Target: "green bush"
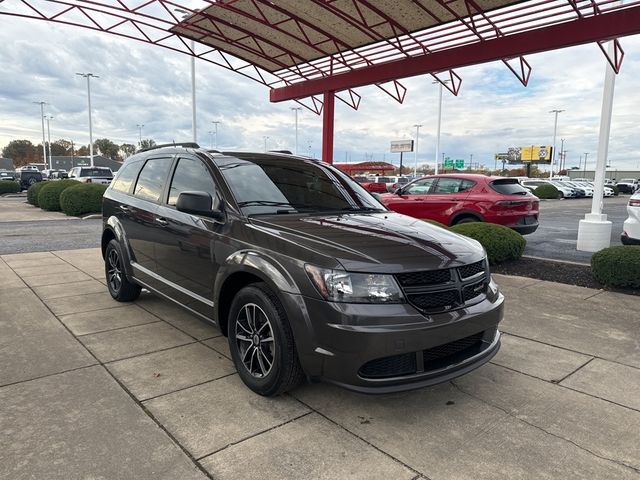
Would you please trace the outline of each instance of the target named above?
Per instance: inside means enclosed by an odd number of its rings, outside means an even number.
[[[561,194],[558,189],[554,186],[550,184],[547,184],[537,187],[534,192],[534,195],[541,199],[554,199],[559,198]]]
[[[60,196],[65,189],[78,184],[78,182],[74,180],[60,180],[58,181],[47,181],[44,186],[40,188],[38,195],[38,204],[43,210],[52,211],[61,211],[60,202]]]
[[[5,180],[0,180],[0,196],[1,194],[12,193],[17,193],[21,191],[21,188],[19,183],[15,181]]]
[[[446,229],[450,228],[448,226],[437,221],[429,219],[421,219],[424,221],[431,224],[442,228]]]
[[[38,201],[38,196],[40,189],[44,186],[46,182],[39,182],[30,186],[27,191],[27,200],[30,204],[35,206],[39,206]]]
[[[610,188],[614,191],[614,196],[618,196],[619,194],[619,190],[617,186],[615,185],[605,185]]]
[[[640,246],[631,245],[629,246],[616,246],[603,249],[593,254],[591,261],[592,273],[595,279],[603,285],[612,287],[635,288],[640,288]]]
[[[82,183],[77,185],[72,186],[65,189],[60,196],[60,207],[65,214],[71,216],[77,216],[89,213],[100,213],[102,210],[102,198],[107,186],[98,184],[88,184]]]
[[[457,224],[449,229],[456,233],[470,237],[480,242],[486,251],[490,264],[495,264],[510,260],[517,260],[522,256],[527,241],[517,232],[507,227],[495,224],[479,222]]]

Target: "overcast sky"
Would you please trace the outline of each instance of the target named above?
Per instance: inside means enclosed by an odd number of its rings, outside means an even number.
[[[33,101],[47,101],[45,113],[52,114],[51,139],[72,139],[76,144],[88,143],[86,80],[75,76],[75,72],[92,72],[101,77],[92,81],[93,139],[105,137],[119,143],[137,143],[137,124],[144,124],[143,137],[159,142],[191,140],[191,91],[189,57],[150,45],[72,27],[0,15],[0,72],[0,149],[15,138],[41,142],[40,107]],[[564,137],[568,166],[578,165],[580,155],[589,151],[589,168],[595,165],[605,63],[605,59],[598,47],[594,44],[526,57],[534,70],[526,89],[501,62],[456,70],[464,81],[458,98],[444,92],[441,151],[451,158],[473,159],[493,168],[495,153],[505,151],[510,146],[552,144],[553,131],[553,108],[566,110],[559,115],[557,149]],[[261,151],[264,146],[263,136],[268,136],[268,149],[294,149],[294,102],[270,103],[266,87],[203,61],[196,61],[198,143],[210,146],[213,120],[219,120],[218,147]],[[414,137],[413,125],[420,122],[419,163],[434,162],[438,90],[429,75],[401,81],[409,90],[402,106],[374,86],[357,89],[363,98],[358,112],[336,100],[335,127],[335,161],[388,160],[398,164],[398,154],[389,154],[389,141]],[[609,155],[610,163],[616,169],[640,167],[640,138],[636,128],[640,121],[637,81],[640,76],[640,40],[638,36],[621,39],[626,55],[617,79]],[[303,109],[299,118],[299,152],[321,156],[321,117]],[[405,156],[412,163],[413,153]]]

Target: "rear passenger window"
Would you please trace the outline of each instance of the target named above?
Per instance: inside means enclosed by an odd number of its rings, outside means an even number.
[[[435,194],[443,194],[456,193],[460,191],[461,187],[461,179],[453,178],[439,178],[434,191]]]
[[[200,191],[208,193],[213,197],[215,189],[213,181],[209,172],[201,161],[196,159],[180,158],[177,165],[170,187],[168,205],[176,205],[179,194],[184,191]]]
[[[138,171],[140,167],[140,161],[136,161],[125,165],[117,172],[115,179],[111,185],[111,189],[117,191],[125,193],[129,193],[131,191],[131,187],[135,181]]]
[[[154,158],[147,161],[141,171],[137,181],[134,193],[136,197],[155,202],[159,201],[167,175],[172,162],[172,158]]]

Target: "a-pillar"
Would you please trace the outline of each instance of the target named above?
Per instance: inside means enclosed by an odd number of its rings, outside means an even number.
[[[334,117],[335,95],[335,91],[328,91],[324,93],[323,102],[324,102],[323,109],[323,119],[322,142],[322,161],[332,164],[333,162],[334,127]]]

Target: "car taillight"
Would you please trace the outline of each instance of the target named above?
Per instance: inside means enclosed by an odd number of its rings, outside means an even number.
[[[628,205],[629,206],[636,206],[636,207],[640,206],[640,199],[630,199]]]

